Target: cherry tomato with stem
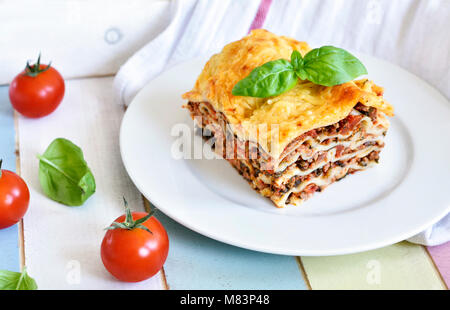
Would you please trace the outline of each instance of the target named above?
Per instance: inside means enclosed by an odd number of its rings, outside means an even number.
[[[9,87],[9,95],[11,103],[14,109],[24,116],[30,118],[38,118],[46,116],[52,113],[60,104],[64,96],[65,90],[65,85],[64,80],[60,74],[55,68],[51,67],[51,63],[47,65],[40,63],[40,54],[36,64],[31,65],[27,62],[25,70],[16,76]]]
[[[126,214],[119,217],[108,227],[101,246],[101,258],[106,269],[115,277],[121,281],[128,282],[139,282],[154,276],[163,266],[168,256],[169,244],[168,234],[162,224],[153,216],[154,212],[153,209],[150,213],[140,212],[131,212],[124,198],[126,209]]]
[[[29,189],[23,179],[12,171],[6,170],[1,170],[2,160],[0,160],[0,229],[4,229],[13,225],[20,221],[25,214],[28,208],[30,197]]]

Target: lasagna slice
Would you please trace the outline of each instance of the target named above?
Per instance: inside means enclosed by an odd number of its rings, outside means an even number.
[[[384,100],[382,88],[365,79],[330,87],[321,86],[307,81],[300,81],[290,90],[280,95],[268,98],[233,96],[231,92],[235,84],[244,78],[255,68],[269,61],[283,58],[288,60],[293,50],[297,50],[304,56],[310,49],[307,44],[290,38],[275,35],[265,30],[254,30],[247,36],[224,47],[222,52],[211,57],[198,78],[193,89],[182,96],[189,101],[185,106],[207,139],[213,137],[215,151],[228,161],[249,183],[254,189],[264,196],[270,198],[277,207],[299,204],[331,184],[354,172],[368,168],[378,163],[380,150],[384,147],[383,139],[389,127],[387,116],[393,116],[393,107]]]

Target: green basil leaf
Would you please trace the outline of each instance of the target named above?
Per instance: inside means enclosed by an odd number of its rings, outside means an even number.
[[[295,50],[294,50],[291,55],[291,63],[294,69],[294,71],[298,71],[303,65],[303,58],[299,51]]]
[[[49,198],[69,206],[80,206],[95,192],[96,186],[94,177],[85,160],[81,149],[70,141],[62,138],[58,138],[53,141],[42,156],[37,156],[40,160],[39,171],[39,178],[42,189]]]
[[[237,83],[232,90],[232,94],[236,96],[247,96],[263,98],[275,96],[287,91],[293,87],[294,87],[297,82],[297,77],[291,64],[288,60],[282,59],[268,62],[261,66],[256,68],[245,78]]]
[[[303,61],[303,66],[296,72],[301,79],[306,79],[316,84],[327,86],[332,86],[342,84],[350,81],[362,75],[367,74],[367,71],[364,65],[354,56],[345,50],[331,46],[324,46],[320,48],[312,50],[306,54]]]
[[[25,267],[21,273],[5,270],[0,270],[0,290],[35,290],[38,288],[36,283],[34,279],[29,276],[26,271]]]

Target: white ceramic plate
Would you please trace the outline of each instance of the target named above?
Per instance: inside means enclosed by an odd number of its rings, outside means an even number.
[[[129,107],[123,119],[120,136],[121,153],[124,164],[131,178],[140,191],[158,208],[170,217],[189,228],[204,235],[233,245],[264,252],[293,255],[331,255],[351,253],[382,247],[405,239],[423,230],[444,216],[450,210],[450,105],[442,95],[419,78],[396,66],[370,56],[358,55],[369,71],[371,80],[385,87],[385,98],[394,105],[396,116],[392,118],[381,160],[377,167],[352,175],[316,194],[301,206],[278,209],[267,199],[252,190],[248,184],[226,161],[218,159],[174,159],[171,152],[176,136],[176,124],[188,124],[195,143],[201,143],[201,138],[193,135],[193,122],[182,104],[181,94],[190,90],[207,59],[203,58],[186,62],[167,71],[152,81],[138,94]]]

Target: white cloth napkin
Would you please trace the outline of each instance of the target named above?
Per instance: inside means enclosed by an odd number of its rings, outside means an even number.
[[[52,63],[66,80],[72,78],[96,77],[115,74],[121,65],[141,47],[150,40],[156,37],[169,23],[168,8],[170,4],[168,0],[132,0],[122,1],[100,0],[42,0],[38,1],[32,0],[0,0],[0,84],[9,84],[18,73],[25,68],[25,61],[35,62],[38,54],[42,54],[41,63]]]
[[[162,71],[180,62],[199,55],[219,51],[225,44],[238,39],[247,34],[250,28],[261,27],[276,33],[291,36],[308,42],[313,46],[329,44],[374,55],[398,64],[426,80],[450,98],[450,37],[447,30],[450,29],[450,0],[405,0],[401,1],[381,0],[303,0],[299,1],[283,0],[250,0],[244,1],[222,0],[177,0],[172,2],[169,11],[172,20],[169,26],[155,39],[142,48],[121,67],[114,81],[114,90],[120,103],[128,104],[142,87]],[[409,241],[426,245],[435,245],[450,241],[450,214],[443,219],[425,231],[409,239]]]
[[[172,18],[170,25],[157,37],[146,45],[128,60],[119,70],[114,81],[114,89],[120,102],[128,104],[140,89],[163,70],[181,61],[221,49],[226,43],[236,40],[246,35],[259,7],[260,0],[235,1],[231,0],[199,0],[177,0],[172,2],[168,13]]]

